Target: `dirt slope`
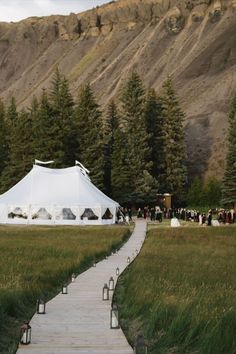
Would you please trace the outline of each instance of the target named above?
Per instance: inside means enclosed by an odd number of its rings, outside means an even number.
[[[182,103],[186,113],[186,121],[187,151],[190,170],[192,174],[216,175],[221,176],[223,171],[225,152],[225,139],[227,128],[227,114],[230,97],[236,86],[236,0],[213,1],[207,0],[122,0],[79,14],[70,14],[70,16],[53,16],[41,18],[31,18],[15,23],[0,23],[0,96],[6,100],[14,94],[20,106],[28,106],[33,94],[39,95],[43,87],[47,87],[57,65],[70,81],[72,93],[76,96],[79,86],[89,80],[101,104],[105,105],[111,97],[116,96],[131,70],[135,68],[143,78],[148,88],[153,87],[159,91],[162,83],[168,74],[172,74]]]

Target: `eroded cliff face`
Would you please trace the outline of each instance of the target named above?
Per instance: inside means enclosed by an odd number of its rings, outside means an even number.
[[[71,14],[67,16],[53,16],[42,18],[31,18],[15,23],[0,23],[0,96],[7,101],[14,94],[20,106],[27,106],[33,95],[40,95],[42,88],[48,87],[56,66],[69,78],[72,92],[76,96],[79,86],[86,82],[90,82],[101,104],[105,106],[109,99],[117,96],[122,85],[131,71],[135,68],[143,78],[147,87],[154,87],[158,92],[163,82],[168,74],[172,74],[179,95],[186,114],[186,133],[189,167],[192,174],[216,175],[221,176],[223,171],[226,147],[225,142],[227,127],[227,114],[230,97],[236,86],[236,0],[121,0],[80,14]]]

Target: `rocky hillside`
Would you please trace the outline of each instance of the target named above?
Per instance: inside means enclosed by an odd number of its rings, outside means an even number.
[[[67,16],[54,16],[39,18],[34,17],[15,23],[0,23],[0,95],[5,101],[14,94],[20,106],[27,106],[33,94],[39,95],[43,87],[47,87],[57,65],[70,81],[71,89],[75,96],[80,85],[86,81],[90,82],[101,104],[105,105],[109,99],[117,95],[122,84],[131,70],[136,69],[145,81],[147,87],[152,86],[159,92],[162,83],[168,74],[172,74],[179,95],[186,114],[186,130],[189,166],[193,174],[222,175],[225,155],[225,139],[227,128],[227,113],[230,97],[236,86],[236,0],[120,0],[80,14],[71,14]]]

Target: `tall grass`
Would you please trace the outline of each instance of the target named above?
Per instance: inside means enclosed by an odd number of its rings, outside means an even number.
[[[147,240],[141,253],[120,279],[116,293],[120,311],[122,324],[131,344],[139,332],[143,333],[149,345],[149,353],[162,354],[172,353],[185,354],[236,354],[236,348],[236,227],[221,227],[219,228],[206,228],[154,229],[149,231]]]
[[[80,273],[92,265],[93,261],[101,259],[123,243],[129,235],[129,229],[126,227],[111,226],[105,227],[98,227],[0,227],[0,353],[5,354],[15,352],[19,338],[19,328],[23,321],[29,320],[35,312],[36,299],[41,296],[48,300],[60,291],[62,282],[68,281],[73,273]]]

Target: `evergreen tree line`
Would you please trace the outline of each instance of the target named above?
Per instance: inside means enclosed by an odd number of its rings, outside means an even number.
[[[226,164],[222,188],[222,204],[232,207],[232,205],[236,211],[236,91],[232,98],[228,118],[229,123],[228,134],[228,150],[226,160]]]
[[[44,90],[39,98],[34,97],[28,109],[18,110],[14,97],[7,107],[0,101],[0,186],[1,192],[6,191],[22,178],[32,168],[32,164],[35,158],[44,161],[51,160],[55,161],[54,167],[65,167],[74,165],[76,159],[80,161],[90,170],[90,176],[94,184],[110,196],[121,203],[149,203],[156,200],[157,193],[173,193],[178,202],[183,200],[186,180],[184,132],[183,127],[184,114],[179,103],[170,77],[164,82],[160,96],[152,89],[146,90],[139,76],[134,71],[124,85],[116,102],[111,100],[105,112],[102,112],[93,93],[89,84],[84,85],[80,90],[76,101],[71,95],[67,79],[57,69],[48,92]]]
[[[187,205],[189,206],[196,207],[200,207],[207,206],[211,208],[220,206],[222,195],[221,191],[222,185],[221,181],[220,181],[215,178],[210,178],[204,182],[198,177],[196,177],[191,184],[190,188],[188,189],[187,198],[186,196]]]
[[[203,183],[200,178],[195,178],[192,183],[188,191],[187,196],[187,201],[188,205],[195,206],[217,206],[221,205],[231,209],[233,206],[236,211],[236,91],[233,95],[230,106],[228,117],[229,126],[228,131],[228,146],[226,159],[226,163],[223,180],[221,182],[215,178],[210,178],[207,182]]]

